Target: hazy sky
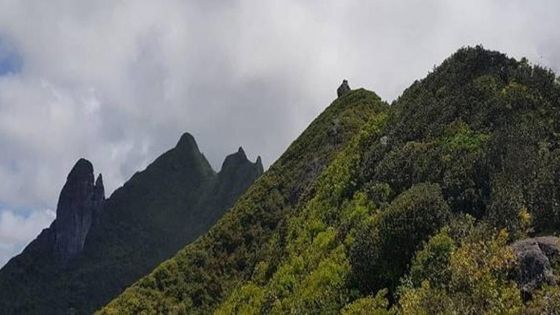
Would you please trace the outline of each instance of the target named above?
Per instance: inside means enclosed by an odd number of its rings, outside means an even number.
[[[427,1],[325,1],[208,1],[147,1],[0,0],[0,267],[52,221],[59,192],[72,165],[80,156],[91,160],[97,172],[103,172],[108,193],[163,152],[173,146],[183,131],[194,135],[201,149],[217,171],[226,154],[234,152],[241,144],[252,160],[259,154],[268,167],[319,112],[331,102],[342,79],[348,79],[352,87],[366,87],[390,102],[416,79],[420,78],[461,46],[482,44],[487,48],[500,50],[514,57],[527,56],[531,61],[560,71],[560,29],[557,18],[560,11],[560,1]]]

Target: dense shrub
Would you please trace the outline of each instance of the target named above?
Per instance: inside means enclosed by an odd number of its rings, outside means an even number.
[[[405,274],[408,265],[419,245],[445,224],[449,216],[449,208],[444,200],[439,186],[434,184],[418,184],[395,198],[388,208],[369,224],[359,231],[355,241],[350,249],[350,261],[352,268],[352,280],[362,292],[375,292],[380,289],[385,288],[394,289],[397,285],[401,276]]]
[[[457,247],[445,232],[436,235],[429,241],[424,249],[417,254],[412,270],[413,284],[400,289],[399,307],[403,314],[450,314],[458,311],[462,314],[520,314],[523,308],[520,291],[515,284],[509,277],[515,261],[513,251],[506,246],[508,236],[505,231],[495,232],[486,228],[479,226]],[[441,275],[445,278],[439,278],[434,275]],[[437,264],[431,265],[430,260]]]

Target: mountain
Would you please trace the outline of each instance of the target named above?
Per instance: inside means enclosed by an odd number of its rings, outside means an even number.
[[[451,314],[549,314],[560,306],[560,291],[554,279],[560,270],[558,239],[552,236],[529,238],[533,236],[557,234],[560,228],[560,81],[551,71],[479,46],[460,49],[424,78],[415,82],[389,107],[371,91],[340,88],[339,97],[328,107],[211,230],[130,287],[98,313],[104,314],[171,313],[180,314]]]
[[[106,313],[114,314],[146,312],[151,313],[193,313],[210,313],[244,280],[249,280],[255,271],[261,261],[269,260],[273,263],[267,267],[271,273],[282,262],[286,253],[284,247],[272,247],[272,243],[278,242],[287,246],[287,233],[290,228],[288,219],[298,213],[300,208],[315,194],[314,185],[325,170],[359,132],[362,126],[367,122],[383,116],[388,107],[375,93],[360,89],[348,93],[334,101],[263,175],[249,189],[226,215],[206,234],[178,253],[176,257],[164,263],[129,289],[106,309]]]
[[[180,139],[176,146],[159,157],[142,172],[138,172],[106,200],[101,174],[94,183],[93,165],[88,161],[81,158],[72,169],[60,194],[55,221],[24,249],[22,253],[9,261],[0,271],[0,309],[2,314],[89,314],[117,295],[130,284],[176,253],[181,248],[208,230],[263,172],[263,167],[259,158],[255,163],[250,162],[242,149],[226,158],[219,173],[214,172],[191,135],[186,133]]]

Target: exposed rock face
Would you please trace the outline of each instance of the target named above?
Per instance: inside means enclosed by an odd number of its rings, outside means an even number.
[[[262,174],[263,168],[262,161],[259,155],[255,163],[250,162],[247,157],[242,147],[239,147],[238,152],[228,155],[223,162],[220,174],[225,174],[232,171],[237,171],[241,167],[250,167],[255,173]]]
[[[544,284],[556,285],[556,281],[552,266],[560,261],[560,239],[552,236],[545,236],[525,239],[516,242],[511,245],[517,256],[518,262],[517,281],[520,287],[525,294],[529,295]]]
[[[68,260],[80,252],[83,248],[85,240],[95,216],[101,209],[105,200],[103,182],[101,174],[94,183],[93,165],[85,159],[80,159],[75,165],[68,176],[60,195],[57,207],[57,216],[52,226],[55,235],[54,242],[54,249],[57,255],[64,261]]]
[[[342,84],[338,87],[337,92],[338,97],[340,97],[344,95],[350,91],[351,91],[350,86],[349,88],[348,82],[347,80],[343,80]]]
[[[242,147],[240,147],[238,152],[228,155],[224,161],[221,169],[218,175],[217,195],[224,196],[225,200],[230,203],[245,190],[257,178],[263,173],[263,167],[260,155],[254,163],[249,161]]]

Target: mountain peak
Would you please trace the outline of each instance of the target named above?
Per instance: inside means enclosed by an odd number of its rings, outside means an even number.
[[[227,169],[231,168],[235,168],[240,165],[250,163],[242,147],[239,147],[238,151],[227,156],[224,161],[222,165],[221,172]]]
[[[102,209],[103,203],[105,199],[105,193],[102,175],[100,172],[95,182],[94,189],[94,202],[98,203],[93,207],[97,210],[98,210]]]
[[[240,146],[237,152],[237,154],[241,156],[241,157],[245,157],[245,159],[247,158],[245,152],[241,146]]]
[[[199,149],[198,146],[194,138],[190,133],[186,132],[180,137],[180,138],[175,148],[181,150],[197,151],[198,153]]]
[[[95,182],[95,187],[103,188],[103,181],[102,174],[100,173],[97,178]]]
[[[65,261],[79,253],[82,249],[95,213],[99,211],[104,199],[104,190],[101,174],[94,183],[93,165],[88,160],[81,158],[76,163],[68,175],[67,180],[61,191],[57,207],[57,216],[54,223],[55,241],[54,247],[56,252],[61,259]]]
[[[67,181],[72,181],[89,180],[91,177],[91,181],[93,181],[93,167],[92,163],[88,160],[83,158],[80,158],[75,164],[67,177]]]
[[[246,155],[242,147],[239,147],[238,151],[227,156],[224,161],[221,169],[219,173],[222,178],[226,177],[230,177],[234,174],[238,174],[233,177],[242,177],[249,176],[252,180],[259,176],[263,173],[263,168],[262,163],[260,155],[254,163],[249,160]]]

